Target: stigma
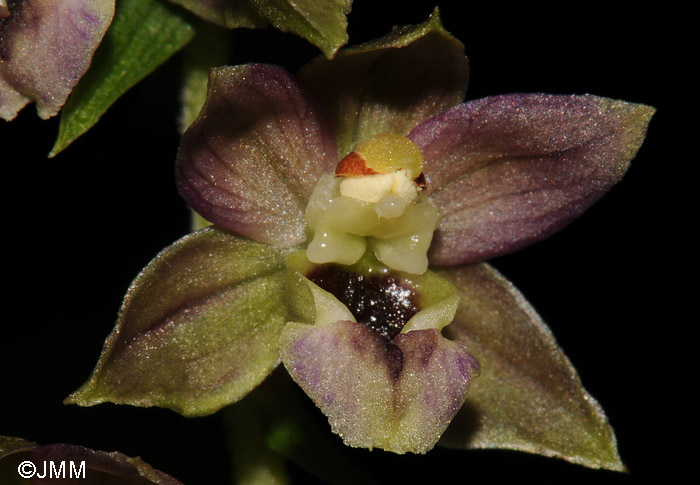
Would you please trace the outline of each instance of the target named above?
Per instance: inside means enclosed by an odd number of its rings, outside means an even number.
[[[424,186],[423,159],[419,148],[411,141],[401,135],[381,134],[362,144],[340,161],[333,176],[322,176],[312,194],[304,216],[313,237],[306,250],[309,261],[318,264],[325,263],[354,264],[369,250],[383,263],[390,268],[414,274],[423,274],[428,267],[427,251],[440,218],[436,208],[421,191]]]
[[[422,179],[423,159],[419,148],[407,138],[399,135],[385,133],[377,136],[359,145],[356,149],[341,160],[335,171],[336,177],[342,177],[339,187],[341,195],[369,203],[378,204],[377,212],[380,217],[397,217],[401,215],[406,206],[416,202],[420,188],[418,181]]]

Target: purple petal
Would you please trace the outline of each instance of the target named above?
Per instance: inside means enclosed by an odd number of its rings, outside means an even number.
[[[45,119],[55,115],[64,103],[75,85],[89,67],[93,54],[111,22],[114,12],[114,0],[33,0],[13,3],[9,17],[3,19],[0,10],[0,116],[7,120],[13,119],[21,108],[32,100],[36,101],[39,116]]]
[[[462,345],[443,338],[437,330],[418,330],[398,335],[392,344],[362,323],[342,321],[325,325],[287,324],[280,339],[280,354],[287,369],[291,375],[329,419],[332,429],[341,436],[347,445],[372,449],[376,447],[398,453],[425,453],[433,447],[464,401],[470,382],[478,373],[479,365]]]
[[[193,208],[208,220],[228,230],[281,247],[295,246],[305,240],[304,211],[310,195],[320,176],[333,170],[338,161],[335,140],[331,121],[319,102],[307,88],[280,67],[252,64],[243,66],[217,68],[211,71],[207,101],[199,117],[185,134],[177,157],[176,174],[180,193]]]
[[[441,212],[443,220],[434,238],[430,257],[433,264],[449,265],[479,261],[516,250],[548,236],[563,227],[596,201],[621,179],[644,139],[648,122],[655,110],[651,107],[592,96],[559,96],[538,94],[491,97],[459,105],[417,126],[408,136],[421,148],[425,161],[424,172],[428,180],[428,193]]]

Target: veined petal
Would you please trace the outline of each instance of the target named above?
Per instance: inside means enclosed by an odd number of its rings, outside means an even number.
[[[443,338],[437,329],[418,330],[398,335],[392,344],[362,323],[340,321],[324,325],[310,325],[292,322],[286,325],[280,340],[280,354],[287,370],[329,419],[333,431],[341,436],[348,446],[371,448],[377,447],[397,453],[425,453],[432,448],[461,406],[473,377],[478,374],[478,364],[462,345]]]
[[[641,145],[654,109],[648,106],[591,96],[563,96],[535,94],[490,97],[462,104],[417,126],[409,136],[421,149],[425,162],[424,173],[428,181],[427,190],[433,202],[440,210],[443,219],[431,246],[430,261],[435,264],[450,265],[483,260],[516,250],[551,235],[582,213],[621,179]]]
[[[339,51],[333,61],[320,57],[306,65],[299,74],[322,98],[332,112],[338,135],[338,151],[341,158],[351,151],[360,143],[379,133],[388,132],[405,135],[418,123],[462,101],[465,93],[468,75],[468,66],[463,44],[444,30],[437,11],[422,25],[398,28],[390,34],[375,41]]]
[[[322,174],[331,172],[337,163],[335,140],[331,122],[320,103],[307,88],[281,68],[267,65],[252,64],[243,66],[217,68],[211,71],[207,100],[201,114],[185,134],[177,156],[176,173],[180,194],[198,212],[208,220],[228,230],[280,247],[294,246],[306,240],[304,211],[314,186]]]
[[[183,238],[159,254],[136,279],[127,293],[114,330],[107,340],[100,359],[91,378],[65,401],[85,406],[108,402],[141,406],[158,406],[170,408],[185,415],[206,415],[240,399],[257,386],[278,364],[277,343],[286,318],[283,258],[275,247],[244,239],[214,228],[208,228]]]
[[[287,286],[288,306],[296,321],[286,324],[280,339],[280,356],[289,373],[328,418],[332,428],[350,446],[370,448],[377,447],[397,453],[424,453],[431,449],[464,401],[471,379],[478,375],[479,365],[464,345],[449,341],[440,335],[440,329],[452,320],[458,299],[455,287],[430,271],[418,276],[390,271],[369,254],[353,266],[315,265],[308,262],[302,250],[289,255],[286,262],[290,271]]]
[[[466,402],[441,441],[442,445],[458,448],[506,448],[552,456],[590,467],[621,471],[625,469],[617,452],[615,436],[600,406],[583,387],[575,370],[555,341],[550,331],[520,293],[493,268],[484,263],[445,270],[438,273],[457,286],[462,299],[453,323],[444,329],[447,336],[468,346],[481,365],[482,374],[475,382]]]
[[[10,16],[3,19],[0,14],[0,116],[7,120],[13,119],[21,108],[32,100],[36,101],[39,116],[45,119],[55,115],[63,105],[73,88],[89,67],[92,56],[111,22],[114,12],[114,0],[34,0],[13,3]]]
[[[101,485],[107,483],[117,485],[137,484],[182,485],[179,481],[144,462],[140,457],[132,458],[118,452],[110,452],[98,451],[75,445],[65,444],[40,445],[18,438],[0,436],[0,461],[12,460],[16,463],[9,476],[12,484],[17,476],[19,460],[32,462],[33,467],[19,469],[29,474],[33,471],[38,473],[31,483],[60,483],[66,478],[74,478],[78,482],[87,485]],[[45,466],[47,462],[56,467],[56,473],[52,476],[52,469],[45,470],[39,467]],[[46,480],[40,479],[42,472]]]

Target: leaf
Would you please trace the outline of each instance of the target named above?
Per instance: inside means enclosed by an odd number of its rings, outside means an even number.
[[[208,228],[183,238],[161,252],[132,283],[122,306],[115,329],[109,337],[93,375],[82,387],[68,398],[65,402],[88,406],[108,401],[120,404],[167,407],[188,416],[205,415],[240,399],[259,384],[278,364],[277,344],[286,318],[283,258],[277,249],[212,228]]]
[[[468,75],[468,64],[463,45],[445,30],[436,9],[429,19],[421,25],[398,28],[383,38],[341,51],[331,60],[319,57],[302,68],[299,74],[321,97],[331,111],[338,135],[338,152],[341,159],[359,144],[379,133],[388,132],[405,135],[418,123],[462,101],[465,94]]]
[[[62,111],[58,136],[49,156],[53,157],[93,126],[106,111],[121,95],[160,65],[190,41],[194,34],[194,28],[190,20],[183,14],[157,0],[120,0],[117,4],[114,20],[93,60],[92,66],[75,89]]]
[[[424,172],[427,182],[427,193],[442,215],[442,221],[434,236],[429,256],[431,264],[450,265],[477,262],[517,250],[551,235],[580,215],[620,180],[643,142],[649,121],[655,110],[648,106],[593,96],[569,96],[538,94],[513,94],[486,98],[461,104],[417,126],[408,136],[420,147],[425,161]]]
[[[575,370],[555,341],[550,331],[520,293],[493,268],[485,264],[476,264],[438,272],[459,289],[462,299],[454,322],[444,329],[447,337],[463,343],[481,363],[481,376],[475,381],[464,405],[439,443],[454,448],[505,448],[558,457],[584,466],[620,471],[626,470],[617,452],[615,436],[602,409],[583,387]]]
[[[39,485],[58,483],[73,483],[72,478],[86,485],[101,485],[107,483],[117,485],[144,485],[148,484],[169,485],[183,485],[179,481],[144,462],[140,457],[132,458],[118,452],[109,452],[97,451],[79,446],[66,444],[53,444],[43,446],[18,438],[0,436],[0,476],[3,480],[2,484],[22,483],[26,483],[24,479],[20,479],[19,470],[33,477],[31,483]],[[50,469],[47,464],[55,467]]]

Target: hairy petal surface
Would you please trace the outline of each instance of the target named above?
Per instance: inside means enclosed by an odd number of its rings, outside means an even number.
[[[472,379],[478,372],[478,364],[462,345],[443,338],[437,329],[418,330],[398,335],[391,344],[365,324],[348,321],[340,321],[324,325],[310,325],[292,322],[286,325],[280,341],[280,354],[287,370],[329,419],[333,431],[341,436],[348,446],[371,448],[376,447],[398,453],[425,453],[431,449],[461,406]]]
[[[448,341],[440,333],[440,329],[452,320],[456,306],[456,291],[450,283],[430,272],[420,276],[386,272],[396,279],[372,279],[373,275],[382,274],[382,265],[368,255],[355,265],[326,272],[332,265],[311,265],[300,251],[287,257],[290,274],[287,287],[289,312],[302,320],[286,324],[280,340],[280,356],[289,373],[328,418],[332,428],[350,446],[370,448],[377,447],[398,453],[424,453],[432,448],[464,401],[471,379],[478,375],[479,365],[463,344]],[[407,322],[401,331],[382,331],[381,326],[399,318],[395,308],[386,311],[381,294],[387,290],[416,301],[422,309]],[[407,300],[397,299],[392,303],[400,307]],[[401,281],[402,275],[411,279]]]
[[[185,133],[177,158],[176,169],[178,188],[184,199],[206,219],[228,230],[280,247],[294,246],[306,240],[304,211],[314,186],[321,175],[332,171],[337,163],[335,140],[330,119],[318,101],[306,87],[282,69],[274,66],[254,64],[220,68],[211,70],[208,97],[201,114]]]
[[[476,264],[439,272],[458,288],[462,299],[453,323],[445,329],[446,336],[468,346],[481,365],[481,376],[475,382],[463,407],[442,439],[441,445],[458,448],[506,448],[552,456],[590,467],[621,471],[625,469],[617,453],[615,436],[600,406],[584,389],[575,370],[555,341],[550,331],[520,293],[493,268],[485,264]]]
[[[425,162],[424,173],[428,181],[427,190],[433,202],[440,210],[443,219],[434,236],[430,257],[432,264],[449,265],[479,261],[517,250],[554,233],[582,213],[621,179],[642,143],[654,109],[648,106],[591,96],[564,96],[536,94],[489,97],[457,106],[417,126],[408,137],[421,148]]]
[[[93,55],[114,15],[114,0],[33,0],[12,3],[9,16],[3,18],[4,14],[0,10],[0,116],[9,122],[29,101],[36,101],[39,116],[45,119],[57,114],[75,85],[88,68]]]
[[[379,133],[388,132],[405,135],[418,123],[462,101],[465,93],[468,75],[468,65],[463,45],[444,30],[437,11],[422,25],[398,28],[389,35],[374,41],[340,51],[333,60],[317,58],[304,67],[299,74],[323,99],[332,111],[338,134],[338,151],[341,158],[351,151],[360,143]]]
[[[66,402],[88,406],[108,401],[123,404],[166,407],[187,415],[205,415],[238,400],[259,384],[278,364],[277,343],[286,318],[283,259],[276,248],[244,239],[214,228],[208,228],[183,238],[159,254],[136,279],[128,291],[114,330],[107,340],[97,367],[88,382],[68,398]]]
[[[71,478],[79,479],[76,483],[91,485],[113,484],[136,485],[156,484],[163,485],[182,485],[179,481],[145,463],[140,457],[132,458],[118,452],[106,452],[94,450],[75,445],[65,444],[40,445],[18,438],[0,436],[0,479],[7,480],[13,484],[18,477],[18,464],[24,461],[31,461],[36,467],[36,474],[31,480],[31,484],[60,484]],[[44,462],[53,462],[59,475],[51,477],[52,469],[43,470]],[[45,475],[44,480],[36,475]]]

